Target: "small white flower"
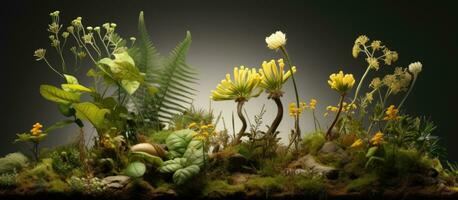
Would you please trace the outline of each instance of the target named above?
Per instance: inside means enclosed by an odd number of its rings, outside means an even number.
[[[414,76],[418,75],[422,70],[422,66],[421,62],[413,62],[415,63],[411,63],[409,66],[409,71],[414,74]]]
[[[280,31],[278,31],[272,34],[268,37],[267,36],[265,40],[269,49],[275,50],[281,47],[282,46],[286,45],[286,35]]]

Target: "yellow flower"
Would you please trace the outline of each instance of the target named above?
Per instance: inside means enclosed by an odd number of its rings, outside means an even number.
[[[385,56],[384,60],[387,65],[391,65],[393,62],[397,61],[398,57],[398,53],[395,51],[390,51],[390,50],[386,48],[382,51],[384,52],[384,56]]]
[[[30,131],[33,136],[39,136],[42,132],[42,130],[40,130],[44,127],[39,123],[38,122],[34,124],[32,129]]]
[[[379,88],[382,84],[382,82],[379,77],[375,77],[377,78],[374,78],[371,82],[369,86],[374,89],[375,89]]]
[[[398,113],[398,109],[396,109],[394,105],[390,105],[387,109],[385,113],[387,115],[384,118],[384,120],[395,120],[399,118],[397,115]]]
[[[363,146],[363,140],[362,139],[358,139],[355,141],[354,142],[350,147],[352,148],[356,148],[354,149],[359,148]]]
[[[352,49],[352,56],[355,58],[357,58],[359,53],[361,52],[361,50],[359,44],[354,44],[353,48]]]
[[[373,57],[370,57],[366,58],[366,60],[369,65],[369,67],[373,68],[374,69],[378,70],[380,65],[379,64],[378,59]]]
[[[354,79],[352,74],[344,74],[341,70],[339,73],[330,75],[330,80],[328,80],[328,83],[331,88],[332,89],[342,94],[342,95],[346,94],[349,90],[351,90],[355,82],[355,79]]]
[[[309,108],[312,110],[315,110],[316,108],[317,100],[315,99],[311,99],[309,104]]]
[[[383,139],[384,135],[383,133],[379,131],[380,132],[378,132],[372,137],[371,142],[374,145],[378,145],[380,144],[385,140]]]
[[[355,40],[355,44],[364,45],[369,41],[369,39],[366,35],[362,35],[360,36]]]
[[[198,127],[197,123],[193,122],[192,123],[188,125],[189,130],[190,129],[193,129]]]
[[[373,42],[372,40],[371,47],[374,51],[379,49],[382,48],[381,43],[382,42],[378,40],[374,40]]]
[[[266,41],[268,48],[273,49],[271,50],[276,50],[282,46],[286,45],[286,35],[280,31],[278,31],[272,34],[268,37],[266,37],[265,41]]]
[[[223,79],[220,84],[219,83],[216,89],[212,91],[211,99],[215,101],[230,100],[242,101],[246,101],[253,97],[257,97],[262,93],[262,89],[257,88],[261,81],[261,77],[254,68],[250,69],[243,66],[241,66],[239,70],[238,66],[234,68],[234,80],[231,80],[230,74],[226,74],[226,79]]]
[[[44,59],[46,54],[46,49],[40,48],[41,49],[37,49],[34,53],[34,57],[35,56],[37,61]]]
[[[259,69],[259,73],[261,76],[262,81],[260,82],[259,87],[266,89],[271,95],[281,95],[282,91],[281,92],[282,86],[288,79],[292,74],[296,72],[296,67],[293,66],[292,69],[285,73],[284,68],[285,65],[283,59],[280,59],[276,62],[278,62],[278,68],[277,65],[274,59],[269,62],[264,61],[262,64],[262,69]]]
[[[417,76],[422,70],[422,63],[420,62],[413,62],[415,63],[411,63],[408,67],[409,71],[415,76]]]
[[[296,103],[290,103],[289,106],[289,115],[292,117],[299,117],[303,111],[306,107],[306,103],[305,102],[301,102],[298,108],[296,105]]]

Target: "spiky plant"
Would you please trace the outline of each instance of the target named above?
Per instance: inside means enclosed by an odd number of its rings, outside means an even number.
[[[235,100],[237,103],[237,113],[242,123],[242,127],[234,140],[234,144],[238,144],[241,142],[241,138],[245,135],[245,133],[247,126],[247,122],[243,114],[243,104],[251,98],[259,96],[263,90],[257,86],[261,83],[261,78],[254,68],[250,69],[243,66],[241,66],[239,70],[238,66],[234,68],[234,80],[231,80],[230,74],[226,74],[226,78],[222,80],[215,90],[212,91],[211,99],[215,101],[231,100]]]

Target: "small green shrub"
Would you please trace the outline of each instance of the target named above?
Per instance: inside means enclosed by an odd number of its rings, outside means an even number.
[[[305,152],[308,153],[315,155],[321,148],[326,141],[324,134],[318,132],[316,133],[308,134],[304,137],[303,142],[302,144]]]
[[[231,185],[226,182],[228,181],[222,180],[216,180],[212,181],[208,181],[202,193],[204,197],[211,198],[220,198],[229,196],[233,195],[237,193],[242,193],[245,189],[244,185]]]
[[[149,137],[149,141],[153,143],[164,144],[167,138],[173,131],[169,130],[162,130],[164,131],[160,131],[152,133],[151,134]]]
[[[8,173],[0,175],[0,188],[6,188],[14,186],[16,186],[17,183],[16,178],[17,174],[15,173]]]
[[[28,158],[21,153],[17,152],[15,153],[11,153],[2,158],[0,158],[0,174],[9,173],[13,173],[17,172],[28,165]]]
[[[66,177],[70,175],[74,170],[78,171],[81,167],[82,166],[79,158],[79,152],[77,149],[73,148],[69,147],[71,148],[66,148],[60,149],[55,151],[50,154],[50,158],[52,159],[52,166],[55,172],[62,176]]]

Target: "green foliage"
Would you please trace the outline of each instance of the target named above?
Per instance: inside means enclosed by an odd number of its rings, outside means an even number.
[[[303,147],[306,153],[309,153],[315,155],[321,148],[326,141],[326,140],[323,133],[317,132],[319,133],[314,133],[306,135],[303,140]]]
[[[11,173],[19,172],[22,169],[27,166],[29,161],[27,157],[22,154],[22,153],[17,152],[15,153],[11,153],[7,155],[4,157],[0,158],[0,174],[4,174]]]
[[[182,130],[176,131],[169,136],[166,140],[166,144],[169,150],[170,155],[173,157],[182,157],[186,152],[187,151],[192,151],[192,149],[201,149],[203,144],[201,140],[194,139],[195,132],[189,129],[184,129]]]
[[[47,158],[41,160],[41,162],[36,165],[33,169],[27,170],[22,171],[17,177],[17,182],[22,183],[18,186],[24,189],[35,190],[45,190],[51,192],[64,192],[70,190],[67,184],[61,180],[59,175],[55,173],[52,167],[52,159]]]
[[[130,159],[133,160],[139,160],[145,162],[143,163],[148,163],[156,167],[159,167],[163,165],[163,162],[161,158],[157,156],[152,155],[148,153],[142,152],[131,152],[130,155]]]
[[[191,123],[204,124],[210,124],[213,122],[214,116],[212,111],[211,110],[209,111],[205,109],[200,109],[196,107],[192,105],[187,109],[183,112],[178,114],[173,115],[172,119],[171,120],[171,124],[175,130],[186,129]]]
[[[71,178],[67,180],[67,182],[72,191],[81,193],[86,194],[98,194],[104,191],[105,191],[105,184],[100,179],[96,177],[90,178],[81,178],[73,176]]]
[[[0,174],[0,188],[6,188],[16,186],[17,183],[16,178],[17,174],[15,173],[6,173],[4,174]]]
[[[124,172],[125,175],[135,178],[139,178],[143,176],[144,175],[146,171],[146,167],[144,163],[136,161],[137,162],[131,162],[127,167]]]
[[[67,148],[62,148],[52,152],[49,156],[52,160],[52,167],[54,171],[63,177],[67,177],[75,171],[81,170],[82,165],[81,164],[80,157],[80,153],[76,148],[72,147],[65,147]]]
[[[80,102],[80,94],[76,93],[69,92],[50,85],[41,85],[40,88],[40,93],[42,97],[48,100],[53,102],[65,104],[76,103]]]
[[[96,128],[103,128],[104,126],[105,115],[111,111],[107,109],[102,109],[90,102],[84,102],[82,103],[76,103],[74,104],[74,108],[76,111],[76,116],[80,119],[87,120],[91,122],[94,126]]]
[[[371,174],[366,174],[361,177],[360,177],[349,182],[346,188],[348,192],[357,192],[366,189],[377,182],[379,178],[375,173],[369,173]]]
[[[166,140],[170,135],[174,131],[167,130],[164,130],[160,131],[151,133],[150,137],[149,138],[150,142],[160,144],[165,144]]]
[[[303,173],[293,177],[293,181],[295,186],[296,192],[306,194],[304,195],[310,196],[314,196],[319,195],[325,193],[325,181],[323,177],[318,175],[306,173]]]
[[[180,185],[184,183],[192,177],[198,174],[200,170],[200,167],[197,165],[189,165],[185,167],[177,170],[174,172],[173,177],[174,182],[178,185]]]
[[[243,192],[245,188],[243,184],[233,185],[228,184],[228,182],[224,180],[213,180],[206,183],[204,188],[202,192],[203,196],[209,198],[221,198],[233,195],[239,193],[243,193]]]

